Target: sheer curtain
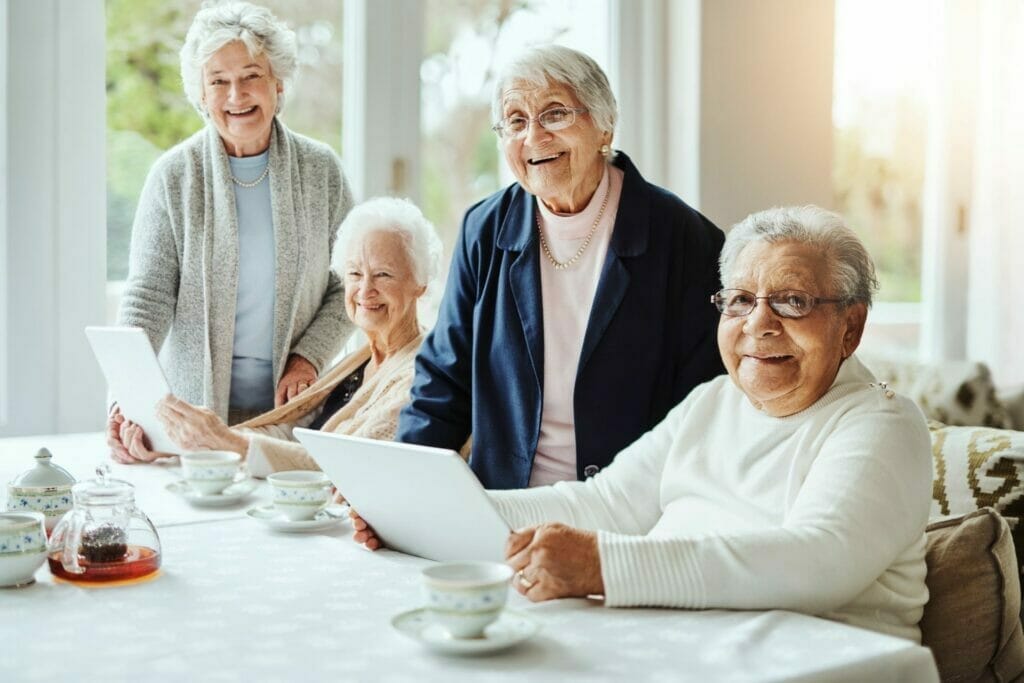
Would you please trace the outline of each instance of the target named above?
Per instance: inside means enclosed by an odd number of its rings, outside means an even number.
[[[989,365],[997,382],[1002,385],[1024,384],[1024,221],[1024,43],[1024,3],[1019,0],[989,0],[979,5],[978,77],[974,134],[972,198],[970,211],[967,325],[966,336],[968,358],[984,361]]]

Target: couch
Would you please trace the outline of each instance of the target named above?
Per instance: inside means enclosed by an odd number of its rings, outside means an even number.
[[[935,364],[896,362],[869,357],[862,359],[879,380],[915,400],[929,420],[933,460],[933,491],[927,555],[930,599],[921,622],[923,643],[931,648],[943,681],[1008,681],[1024,679],[1024,633],[1021,606],[1021,571],[1024,561],[1024,389],[997,391],[986,365],[966,361]]]

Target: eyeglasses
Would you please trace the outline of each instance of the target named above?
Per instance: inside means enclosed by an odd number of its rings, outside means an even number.
[[[569,127],[575,123],[576,115],[589,112],[586,108],[561,107],[554,107],[541,113],[535,118],[516,115],[507,117],[496,123],[492,128],[499,136],[506,139],[517,138],[526,134],[530,123],[534,121],[546,130],[551,131],[561,130]]]
[[[764,299],[775,313],[784,318],[801,318],[807,316],[817,304],[830,303],[840,304],[846,301],[842,299],[816,297],[806,292],[797,290],[785,290],[771,293],[765,296],[757,296],[753,293],[742,289],[723,289],[711,296],[711,301],[723,315],[734,317],[748,316],[754,309],[758,300]]]

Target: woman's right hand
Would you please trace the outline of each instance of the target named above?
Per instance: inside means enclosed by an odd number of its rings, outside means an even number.
[[[354,541],[363,545],[370,550],[374,550],[379,549],[382,545],[372,528],[358,514],[354,509],[350,508],[349,513],[355,532],[353,536]]]
[[[130,464],[137,462],[130,454],[121,437],[121,429],[126,420],[118,407],[115,403],[108,416],[106,432],[106,441],[111,450],[110,451],[111,458],[120,463],[125,464]]]

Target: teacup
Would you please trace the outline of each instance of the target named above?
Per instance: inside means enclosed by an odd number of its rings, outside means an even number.
[[[45,514],[38,512],[0,512],[0,587],[17,587],[33,583],[35,573],[45,560],[47,551],[47,540],[45,526]]]
[[[234,482],[239,472],[241,455],[235,452],[227,451],[199,451],[182,454],[180,459],[183,475],[189,486],[202,495],[217,495]]]
[[[460,562],[439,564],[423,569],[426,609],[434,621],[455,638],[479,638],[483,636],[485,628],[498,618],[507,600],[508,586],[514,571],[506,564],[490,562]]]
[[[273,501],[275,508],[291,521],[310,520],[322,509],[328,505],[331,499],[331,483],[324,472],[319,471],[299,470],[272,473],[266,478],[272,488]]]

